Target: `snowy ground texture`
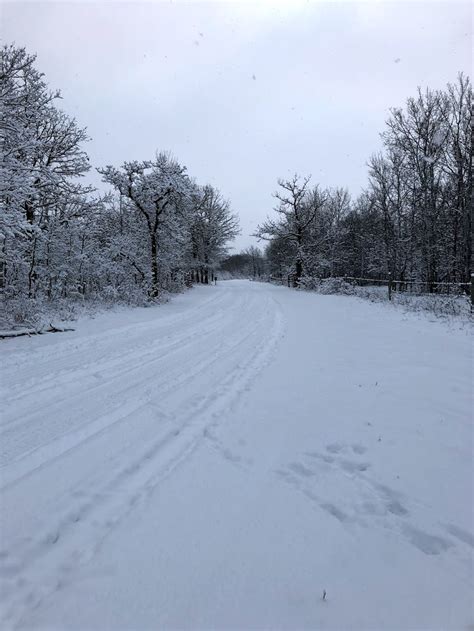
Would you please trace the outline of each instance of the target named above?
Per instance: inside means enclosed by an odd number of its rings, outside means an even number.
[[[214,287],[198,287],[157,308],[124,310],[78,321],[75,332],[2,341],[2,434],[0,443],[1,529],[1,628],[94,629],[469,629],[474,622],[471,598],[473,591],[472,350],[469,330],[350,297],[298,292],[264,283],[229,281]]]
[[[428,312],[433,316],[444,318],[456,318],[459,323],[472,321],[472,314],[470,297],[458,289],[457,295],[444,294],[414,293],[407,291],[392,291],[391,306],[414,312],[423,311]],[[332,294],[351,295],[374,302],[389,302],[388,289],[386,285],[373,286],[375,285],[359,286],[348,282],[343,278],[333,278],[321,279],[306,277],[301,280],[301,289],[313,290],[326,295]]]

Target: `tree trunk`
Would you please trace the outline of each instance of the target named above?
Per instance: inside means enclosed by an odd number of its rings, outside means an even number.
[[[152,285],[150,293],[151,297],[157,297],[159,292],[158,283],[158,273],[157,250],[157,240],[156,233],[150,233],[151,243],[151,265],[152,281]]]
[[[29,298],[35,298],[35,289],[36,273],[35,269],[36,263],[36,246],[37,242],[36,238],[33,238],[33,244],[31,257],[28,275],[28,294]]]
[[[295,286],[297,285],[302,275],[303,271],[302,263],[300,259],[299,258],[296,262],[296,267],[295,282]]]

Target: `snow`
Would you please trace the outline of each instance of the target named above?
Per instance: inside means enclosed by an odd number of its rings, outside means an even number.
[[[226,281],[214,286],[196,288],[157,308],[123,310],[77,321],[74,332],[6,340],[1,344],[2,434],[0,445],[2,628],[85,629],[227,628],[342,629],[460,629],[473,623],[472,408],[472,348],[468,330],[348,296],[322,295],[247,281]]]

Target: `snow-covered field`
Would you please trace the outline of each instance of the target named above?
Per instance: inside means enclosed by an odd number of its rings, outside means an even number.
[[[214,287],[198,287],[161,307],[120,311],[77,322],[75,332],[9,340],[1,343],[2,433],[0,444],[1,523],[0,532],[1,628],[94,629],[255,629],[468,629],[474,622],[471,598],[473,587],[472,343],[469,330],[344,296],[326,296],[246,281],[229,281]]]

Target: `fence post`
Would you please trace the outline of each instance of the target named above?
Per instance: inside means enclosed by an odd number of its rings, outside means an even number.
[[[471,273],[470,282],[470,288],[471,308],[471,312],[473,312],[474,310],[474,273]]]
[[[388,274],[388,296],[390,302],[392,298],[392,274],[390,271]]]

